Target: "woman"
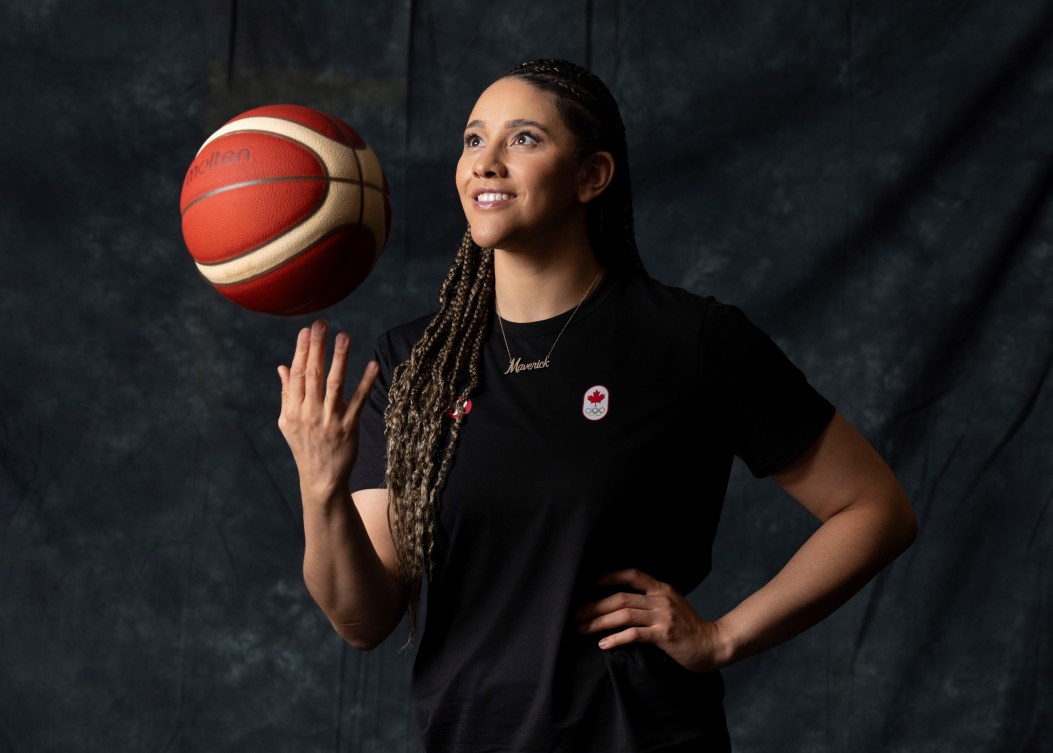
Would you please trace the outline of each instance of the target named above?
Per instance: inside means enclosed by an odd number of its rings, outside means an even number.
[[[538,60],[515,66],[482,93],[469,117],[455,182],[470,227],[440,293],[439,312],[385,332],[349,403],[341,400],[349,338],[337,334],[332,365],[325,378],[326,324],[301,331],[290,368],[281,365],[282,409],[279,423],[297,461],[304,507],[306,585],[337,631],[356,648],[371,650],[391,634],[409,608],[413,643],[422,573],[429,577],[427,621],[412,674],[421,737],[427,751],[728,751],[719,668],[788,639],[830,613],[914,540],[916,520],[902,488],[877,453],[738,308],[658,283],[645,274],[635,243],[625,135],[616,103],[597,77],[566,61]],[[709,572],[711,546],[735,453],[757,477],[770,475],[823,523],[777,576],[731,611],[712,622],[699,616],[685,597]]]

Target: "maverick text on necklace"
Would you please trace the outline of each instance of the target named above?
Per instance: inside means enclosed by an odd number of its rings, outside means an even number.
[[[531,362],[523,363],[520,357],[513,358],[510,352],[502,321],[495,297],[495,308],[497,312],[499,325],[509,361],[509,366],[505,374],[515,373],[546,368],[550,367],[550,357],[561,336],[564,332],[600,276],[602,269],[594,278],[554,341],[550,349],[544,358]]]

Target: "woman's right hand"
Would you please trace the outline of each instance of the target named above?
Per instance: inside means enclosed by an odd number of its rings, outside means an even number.
[[[368,362],[362,377],[349,402],[345,404],[342,397],[347,363],[349,337],[343,331],[336,336],[333,358],[328,377],[324,380],[327,327],[325,321],[319,320],[299,332],[291,366],[279,365],[278,371],[281,382],[281,409],[278,426],[290,447],[299,472],[301,489],[324,495],[346,486],[358,452],[358,423],[363,405],[379,372],[379,365],[374,361]]]

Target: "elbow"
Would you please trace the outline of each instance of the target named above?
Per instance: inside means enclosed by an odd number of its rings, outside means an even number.
[[[366,652],[371,651],[378,647],[382,641],[378,641],[364,635],[359,628],[357,631],[355,625],[341,624],[335,622],[331,622],[335,631],[343,640],[357,650]]]
[[[359,651],[366,652],[373,651],[379,644],[369,641],[365,641],[347,636],[341,633],[341,636],[346,642]]]
[[[330,617],[330,622],[334,629],[343,640],[359,651],[371,651],[377,648],[387,640],[394,631],[401,619],[401,615],[392,622],[378,622],[374,620],[357,620],[350,622],[335,620]]]
[[[910,500],[901,489],[892,508],[893,513],[889,527],[888,537],[894,550],[894,558],[905,552],[916,540],[919,532],[917,517]]]
[[[912,545],[917,539],[919,532],[919,528],[917,518],[912,508],[909,514],[909,522],[906,527],[905,536],[905,541],[903,547],[904,551]]]

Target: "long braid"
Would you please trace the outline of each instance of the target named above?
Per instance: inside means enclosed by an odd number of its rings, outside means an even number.
[[[617,102],[601,79],[586,69],[568,61],[553,59],[539,59],[518,64],[506,70],[502,77],[521,79],[554,96],[556,106],[568,127],[577,137],[579,156],[583,157],[600,150],[610,152],[615,162],[615,174],[609,186],[588,208],[588,221],[590,241],[600,264],[615,271],[633,274],[647,274],[635,241],[630,171],[625,130]]]
[[[410,357],[395,368],[385,413],[385,433],[388,443],[388,462],[386,480],[394,513],[391,528],[401,581],[409,588],[410,634],[404,649],[413,644],[419,607],[421,574],[433,575],[435,499],[450,466],[459,433],[461,418],[454,419],[442,457],[436,461],[447,418],[447,413],[460,393],[467,397],[479,384],[482,338],[489,322],[493,285],[492,251],[483,250],[471,240],[470,231],[466,231],[459,251],[441,289],[439,310],[411,351]]]
[[[439,309],[406,360],[394,368],[385,417],[385,434],[388,450],[387,483],[393,515],[388,521],[396,551],[399,575],[409,594],[409,637],[402,650],[414,644],[422,576],[434,577],[435,523],[436,502],[452,463],[464,415],[450,419],[447,412],[458,399],[466,399],[480,386],[482,349],[493,312],[494,270],[492,249],[483,249],[474,242],[469,228],[462,238],[460,247],[439,293]],[[612,153],[616,173],[605,191],[589,205],[587,219],[590,242],[598,262],[613,272],[627,275],[646,274],[635,240],[630,176],[624,127],[616,101],[599,78],[573,63],[559,60],[535,60],[512,67],[502,77],[520,78],[551,95],[562,118],[577,140],[581,159],[601,150]]]

